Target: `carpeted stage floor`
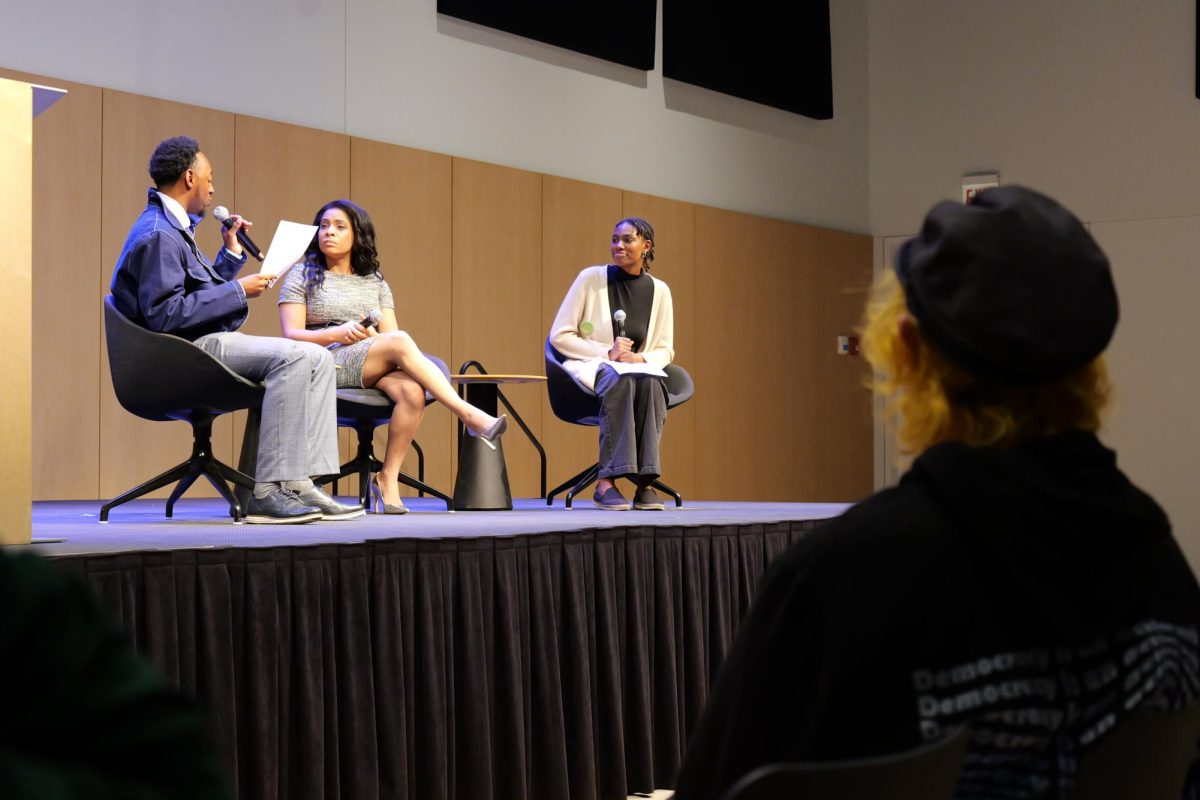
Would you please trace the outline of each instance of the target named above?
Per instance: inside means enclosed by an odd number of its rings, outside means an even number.
[[[222,500],[183,498],[177,503],[173,519],[165,518],[163,500],[138,500],[113,509],[107,524],[98,523],[99,501],[34,502],[32,526],[35,550],[48,556],[75,556],[134,551],[209,548],[297,546],[352,543],[393,538],[437,539],[488,536],[513,536],[635,526],[676,527],[741,525],[828,519],[844,511],[846,504],[784,503],[687,502],[679,509],[669,502],[666,512],[613,512],[596,509],[589,499],[577,500],[569,510],[559,501],[551,508],[539,499],[516,499],[512,511],[446,513],[445,504],[433,498],[405,498],[411,513],[400,516],[368,515],[352,520],[294,525],[234,525]]]
[[[410,515],[291,526],[234,525],[220,500],[184,500],[167,521],[161,500],[136,501],[113,510],[108,524],[98,524],[99,502],[38,502],[33,509],[33,549],[86,574],[137,645],[174,682],[205,705],[242,799],[575,800],[624,800],[627,795],[669,786],[715,673],[769,561],[822,520],[839,515],[845,504],[691,502],[663,512],[604,512],[579,502],[573,510],[520,499],[512,512],[447,512],[438,500],[412,499]]]

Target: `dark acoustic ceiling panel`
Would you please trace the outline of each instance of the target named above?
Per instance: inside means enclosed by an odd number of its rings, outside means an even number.
[[[801,0],[797,2],[746,2],[724,6],[685,0],[663,0],[663,75],[672,79],[817,119],[829,119],[833,117],[832,74],[828,0]]]
[[[438,0],[437,9],[439,13],[641,70],[651,70],[654,64],[656,0]]]

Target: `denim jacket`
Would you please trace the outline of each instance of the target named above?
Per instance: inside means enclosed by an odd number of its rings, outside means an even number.
[[[247,299],[243,288],[234,278],[245,263],[246,256],[237,257],[222,247],[215,261],[211,264],[199,250],[191,229],[183,228],[175,217],[166,211],[156,190],[149,188],[147,205],[128,235],[114,271],[111,288],[116,307],[132,321],[154,331],[170,333],[192,340],[208,333],[237,330],[248,316]]]

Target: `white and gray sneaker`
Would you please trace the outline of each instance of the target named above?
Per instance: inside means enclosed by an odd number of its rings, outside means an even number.
[[[295,492],[280,486],[277,486],[263,498],[252,497],[247,506],[244,522],[251,524],[294,524],[312,522],[322,518],[321,508],[302,502]]]
[[[315,507],[321,511],[320,520],[345,520],[365,515],[365,510],[361,504],[343,504],[327,494],[321,489],[314,485],[312,488],[296,493],[300,501],[306,505]]]

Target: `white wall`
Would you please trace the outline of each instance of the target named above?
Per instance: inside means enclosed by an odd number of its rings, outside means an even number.
[[[437,15],[436,0],[220,0],[188,7],[146,0],[5,0],[0,66],[430,150],[744,212],[860,232],[867,232],[866,101],[866,0],[831,2],[835,120],[820,122],[663,79],[659,68],[649,74]],[[612,36],[622,36],[621,20],[612,20]],[[732,50],[754,44],[731,41]]]
[[[958,198],[963,173],[996,169],[1004,183],[1026,183],[1056,197],[1087,221],[1112,260],[1122,304],[1122,318],[1109,356],[1119,397],[1104,437],[1118,452],[1122,468],[1164,504],[1194,567],[1200,567],[1200,503],[1196,491],[1200,445],[1200,415],[1192,408],[1200,391],[1195,344],[1199,340],[1200,261],[1200,102],[1195,95],[1195,4],[1181,0],[1100,4],[1090,0],[1008,0],[998,3],[927,0],[917,3],[869,0],[869,94],[870,229],[878,238],[913,233],[928,207],[942,198]]]

